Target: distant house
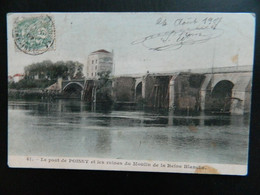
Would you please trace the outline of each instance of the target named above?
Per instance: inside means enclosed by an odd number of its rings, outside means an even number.
[[[113,53],[102,49],[102,50],[95,51],[93,52],[88,56],[86,70],[86,78],[89,79],[97,79],[98,77],[98,73],[103,72],[108,72],[106,71],[112,72],[113,66]]]
[[[24,75],[22,74],[15,74],[13,77],[13,81],[16,83],[23,79],[24,77]]]
[[[42,72],[41,72],[36,74],[33,76],[34,81],[35,80],[49,79],[50,80],[48,76],[44,74],[46,73]]]
[[[34,76],[34,80],[38,80],[39,78],[39,74],[35,75]]]
[[[14,82],[13,77],[12,76],[8,76],[8,83]]]

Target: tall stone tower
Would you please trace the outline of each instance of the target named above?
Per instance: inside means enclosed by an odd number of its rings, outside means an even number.
[[[107,72],[108,71],[112,73],[113,69],[113,53],[102,49],[102,50],[95,51],[91,53],[90,54],[88,57],[86,69],[86,78],[89,79],[98,79],[98,73],[105,72]]]

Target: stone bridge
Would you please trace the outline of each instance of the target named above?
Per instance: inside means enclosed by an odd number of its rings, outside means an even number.
[[[170,73],[148,73],[144,75],[125,75],[117,76],[112,78],[111,94],[114,102],[134,104],[143,104],[148,107],[163,108],[167,108],[188,111],[198,111],[202,110],[214,112],[237,114],[242,114],[250,112],[251,87],[252,83],[252,66],[234,66],[232,67],[228,67],[205,69],[181,70]],[[93,101],[93,97],[96,102],[95,94],[96,80],[74,80],[72,81],[62,81],[62,90],[69,93],[76,93],[83,100]]]
[[[219,113],[244,114],[250,111],[251,88],[252,82],[252,66],[235,66],[231,67],[227,67],[206,69],[181,70],[171,73],[149,73],[143,76],[127,75],[114,78],[113,83],[113,93],[115,101],[136,102],[136,103],[140,102],[145,103],[147,107],[166,108],[170,108],[179,110],[194,111],[204,110]]]

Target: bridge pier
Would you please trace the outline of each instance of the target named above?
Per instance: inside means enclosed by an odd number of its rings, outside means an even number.
[[[146,74],[143,80],[143,88],[142,92],[144,100],[147,107],[164,108],[168,108],[169,106],[169,86],[170,80],[172,77],[172,75],[162,75]]]
[[[80,98],[82,102],[84,99],[84,90],[82,90],[81,93],[81,97]]]
[[[175,97],[175,89],[174,91],[175,85],[175,81],[174,81],[176,77],[174,76],[173,76],[170,81],[169,86],[169,109],[174,110],[175,108],[175,101],[174,103]]]
[[[205,78],[203,83],[202,84],[200,92],[200,108],[202,111],[206,110],[206,98],[209,93],[210,93],[211,89],[209,89],[211,85],[210,83],[212,80],[212,75],[205,75]]]
[[[235,89],[236,90],[233,90],[232,96],[236,98],[231,99],[233,100],[232,101],[231,108],[230,107],[231,114],[240,114],[249,113],[250,111],[250,109],[251,93],[249,89],[251,89],[251,81],[249,81],[249,85],[247,87],[244,91],[240,91]]]

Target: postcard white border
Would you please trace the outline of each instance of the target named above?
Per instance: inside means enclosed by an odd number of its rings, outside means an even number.
[[[63,169],[69,169],[92,170],[102,170],[125,171],[131,171],[154,172],[160,172],[181,173],[210,174],[231,175],[239,175],[243,176],[247,175],[247,165],[223,164],[202,163],[184,162],[157,161],[149,160],[131,160],[117,159],[95,158],[68,157],[56,157],[34,156],[22,156],[8,155],[8,163],[9,167],[14,168],[40,168]]]

